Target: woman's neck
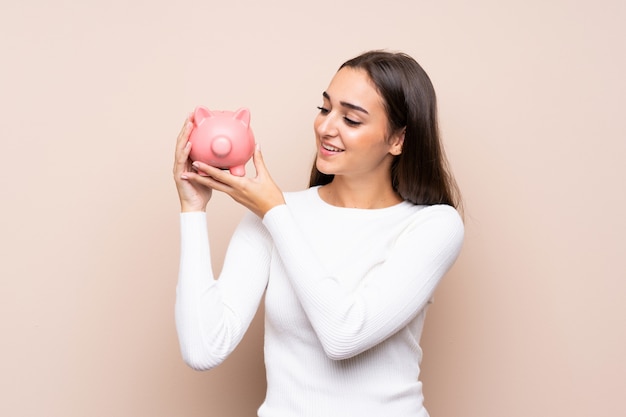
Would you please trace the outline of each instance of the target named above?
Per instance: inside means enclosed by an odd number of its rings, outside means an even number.
[[[389,207],[398,204],[403,200],[398,193],[394,191],[390,184],[377,184],[367,181],[349,181],[340,176],[336,176],[331,183],[323,186],[319,189],[319,196],[327,203],[338,207],[368,209],[376,209]]]

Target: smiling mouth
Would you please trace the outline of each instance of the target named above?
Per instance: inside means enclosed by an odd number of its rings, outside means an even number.
[[[332,146],[327,144],[323,144],[320,146],[326,150],[332,152],[343,152],[343,150]]]

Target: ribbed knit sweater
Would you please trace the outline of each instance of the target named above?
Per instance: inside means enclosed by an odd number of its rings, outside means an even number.
[[[422,417],[429,416],[423,405],[422,387],[419,377],[422,352],[419,343],[427,307],[439,282],[455,261],[461,249],[464,231],[462,220],[454,208],[444,205],[420,206],[405,202],[383,209],[340,208],[326,203],[319,197],[317,186],[304,191],[285,194],[286,204],[274,207],[261,219],[251,213],[246,214],[232,236],[219,279],[215,279],[212,270],[206,212],[181,213],[181,256],[176,305],[176,322],[183,359],[191,368],[203,370],[217,366],[233,351],[244,335],[265,293],[265,331],[264,350],[267,381],[267,396],[258,411],[260,417]]]

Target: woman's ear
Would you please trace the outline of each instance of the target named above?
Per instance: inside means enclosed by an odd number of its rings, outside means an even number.
[[[390,144],[390,153],[395,156],[400,155],[402,152],[406,130],[406,128],[402,128],[396,133],[391,137]]]

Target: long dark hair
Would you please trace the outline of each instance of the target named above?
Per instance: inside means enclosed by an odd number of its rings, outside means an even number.
[[[459,189],[450,171],[440,139],[437,117],[437,107],[435,91],[429,77],[420,65],[411,57],[403,53],[396,53],[384,51],[369,51],[345,62],[339,69],[347,67],[366,71],[384,101],[390,133],[406,130],[401,154],[394,157],[391,168],[392,187],[404,200],[421,205],[447,204],[460,209],[461,202]],[[332,182],[334,175],[329,175],[319,172],[314,162],[312,169],[309,186],[324,185]]]

